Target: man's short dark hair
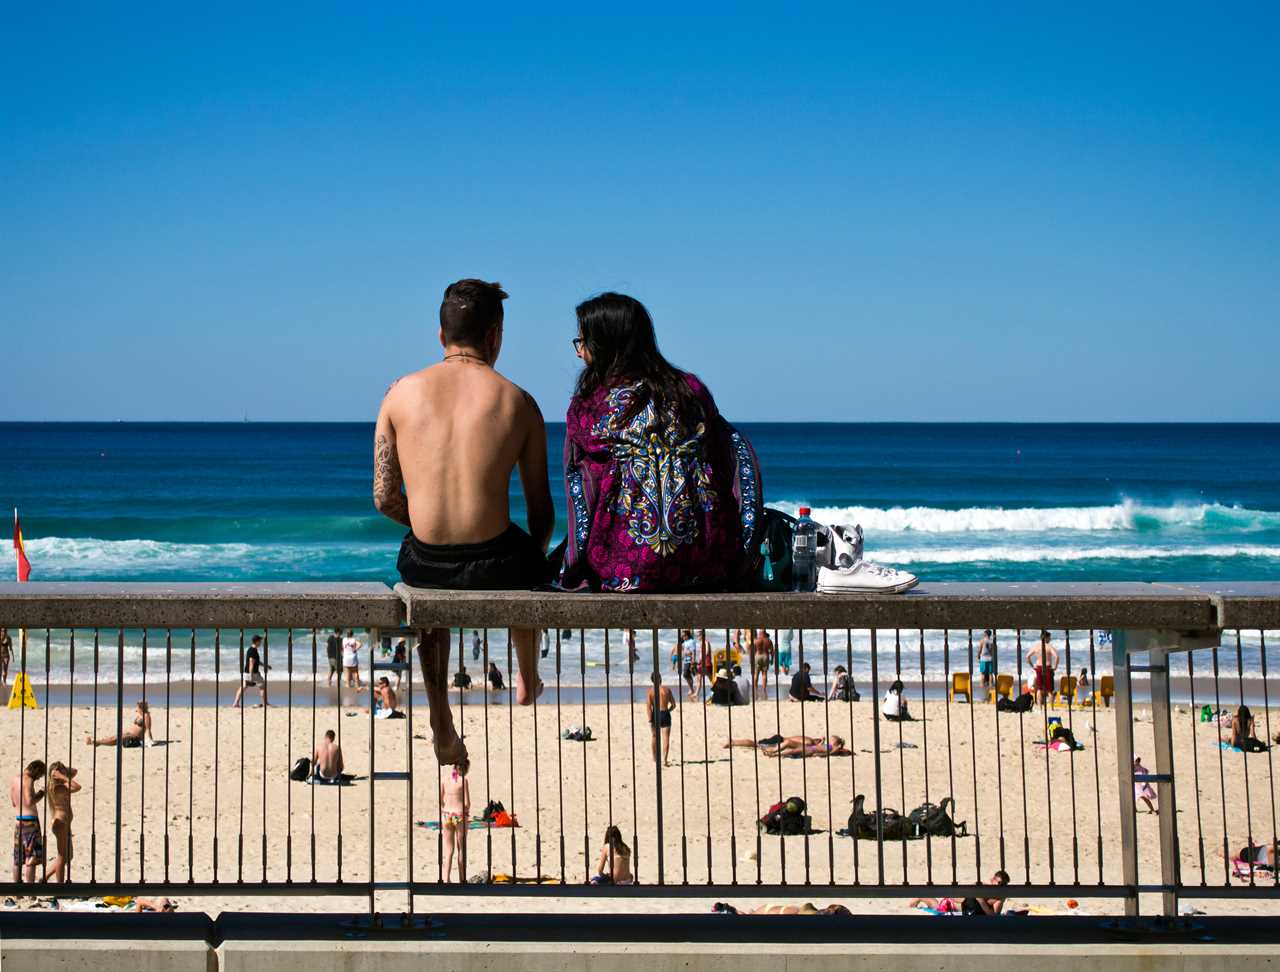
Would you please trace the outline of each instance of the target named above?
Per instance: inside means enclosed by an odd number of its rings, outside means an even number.
[[[336,737],[334,730],[327,730],[325,734],[325,738],[330,741],[334,741]]]
[[[446,344],[467,347],[478,347],[492,330],[503,322],[502,302],[508,296],[497,282],[488,282],[477,279],[462,279],[446,287],[440,310],[440,323]]]

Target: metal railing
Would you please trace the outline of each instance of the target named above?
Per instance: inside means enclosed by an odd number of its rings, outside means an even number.
[[[6,709],[0,754],[12,777],[34,760],[77,768],[68,829],[49,805],[37,808],[45,854],[34,878],[53,876],[69,829],[74,852],[62,872],[66,894],[367,895],[371,908],[438,894],[708,898],[823,895],[873,908],[893,899],[991,897],[994,871],[1009,876],[1002,898],[1084,898],[1133,914],[1146,894],[1172,914],[1181,900],[1280,898],[1275,869],[1240,862],[1242,849],[1275,865],[1276,785],[1271,752],[1243,753],[1221,745],[1240,706],[1249,705],[1259,741],[1272,742],[1270,631],[1280,627],[1280,585],[934,585],[904,596],[734,595],[645,596],[430,592],[370,585],[144,585],[0,584],[0,624],[17,633],[10,675],[25,673],[40,708]],[[465,670],[473,687],[436,696],[436,717],[447,707],[470,756],[468,818],[455,824],[442,791],[454,772],[434,755],[423,672],[452,683]],[[344,752],[346,786],[290,779],[290,771],[329,729]],[[1059,657],[1048,700],[1027,711],[1003,711],[1035,677],[1028,656],[1045,629]],[[541,630],[536,660],[545,689],[530,705],[516,705],[520,630]],[[362,647],[354,687],[341,657],[334,687],[326,641],[331,631],[352,632]],[[773,807],[798,796],[805,809],[785,816],[808,834],[776,835],[759,823]],[[382,718],[367,687],[385,675],[405,718]],[[654,725],[646,699],[655,675],[670,694],[670,726]],[[913,721],[886,721],[881,699],[896,680]],[[789,702],[792,676],[806,663],[820,700]],[[247,647],[259,636],[264,684],[245,678]],[[741,706],[726,681],[713,689],[716,671],[739,665]],[[7,896],[33,892],[21,870],[2,889]],[[503,804],[502,822],[475,820],[491,802]],[[881,812],[890,809],[930,818],[923,828]],[[149,726],[158,745],[120,745]],[[608,826],[618,827],[626,852],[603,845]],[[230,709],[236,691],[267,706]],[[862,696],[829,692],[842,674]],[[983,631],[990,629],[991,672],[982,664]],[[589,883],[603,870],[635,881]],[[490,662],[502,680],[488,685]]]

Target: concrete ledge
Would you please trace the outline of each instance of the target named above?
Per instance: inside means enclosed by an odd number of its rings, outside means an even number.
[[[379,583],[241,583],[177,584],[140,583],[0,582],[0,617],[7,628],[126,627],[183,628],[347,627],[398,627],[403,613],[402,601],[387,587]]]
[[[647,595],[631,594],[559,594],[539,592],[460,592],[416,589],[400,583],[394,590],[404,599],[410,627],[508,627],[515,626],[648,628],[765,626],[769,627],[890,628],[1149,628],[1188,630],[1216,628],[1216,609],[1208,593],[1174,585],[1129,583],[1048,583],[1002,584],[925,584],[904,595],[728,594]],[[1280,600],[1280,584],[1274,584],[1271,596]]]
[[[1231,629],[1271,629],[1280,628],[1280,584],[1265,582],[1224,582],[1212,584],[1190,584],[1183,587],[1209,596],[1218,606],[1220,627]]]
[[[205,941],[153,940],[146,936],[125,940],[86,940],[68,936],[55,938],[14,938],[6,936],[0,944],[0,967],[8,972],[97,972],[116,970],[131,972],[214,972],[218,967],[218,955]]]

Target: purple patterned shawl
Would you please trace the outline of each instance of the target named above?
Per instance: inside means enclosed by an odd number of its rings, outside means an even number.
[[[569,528],[560,585],[565,589],[651,592],[740,588],[755,566],[753,537],[761,512],[761,492],[757,460],[748,441],[721,417],[709,391],[694,375],[685,376],[704,410],[703,419],[692,432],[682,433],[674,415],[648,405],[624,425],[622,420],[635,386],[601,388],[585,399],[574,396],[566,416],[565,465]]]

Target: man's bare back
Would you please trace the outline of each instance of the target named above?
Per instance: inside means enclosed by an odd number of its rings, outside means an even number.
[[[328,738],[324,738],[318,743],[314,754],[315,770],[322,777],[330,780],[335,779],[342,773],[344,766],[341,749],[334,741]]]
[[[476,358],[459,355],[402,378],[387,393],[379,416],[375,440],[375,496],[379,477],[403,478],[408,524],[419,541],[435,545],[479,543],[498,537],[510,524],[508,493],[512,469],[519,467],[525,496],[548,489],[545,429],[541,414],[531,396]],[[530,532],[539,540],[535,526],[530,523]]]

